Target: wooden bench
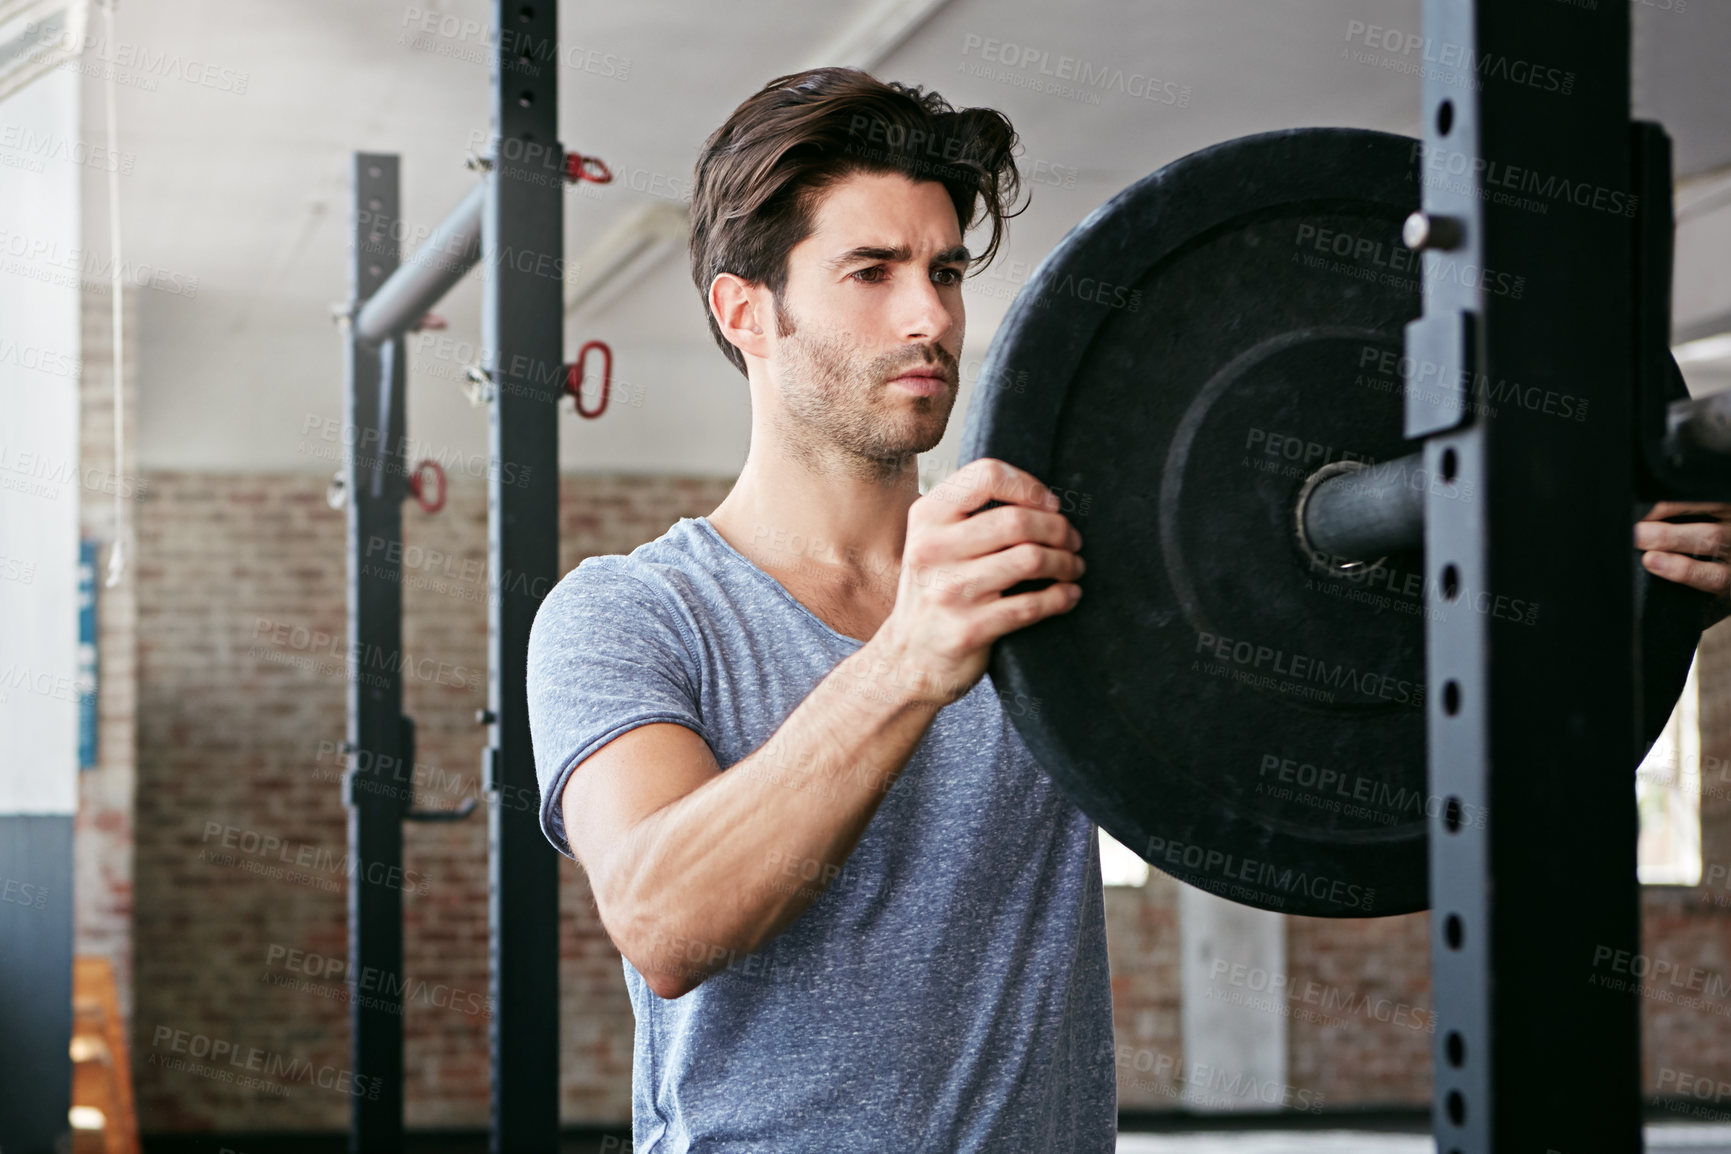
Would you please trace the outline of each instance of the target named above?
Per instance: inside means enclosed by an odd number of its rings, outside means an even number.
[[[73,1154],[137,1154],[140,1150],[125,1029],[119,1008],[113,969],[107,958],[85,955],[74,958],[73,992],[74,1020],[71,1054],[73,1061]]]

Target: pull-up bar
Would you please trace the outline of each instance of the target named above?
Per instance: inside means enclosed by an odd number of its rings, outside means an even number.
[[[408,330],[475,266],[481,257],[483,218],[486,201],[486,181],[477,184],[418,249],[406,260],[362,306],[354,322],[354,335],[368,346],[376,346]]]

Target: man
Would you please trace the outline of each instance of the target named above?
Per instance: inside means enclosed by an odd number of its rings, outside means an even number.
[[[710,517],[686,519],[629,555],[588,558],[543,603],[530,642],[528,693],[547,837],[586,868],[602,922],[620,952],[636,1018],[632,1127],[636,1152],[1112,1151],[1116,1117],[1111,1008],[1096,827],[1049,782],[1020,740],[984,673],[994,639],[1076,605],[1082,540],[1038,480],[999,461],[976,461],[919,497],[915,456],[938,445],[956,398],[964,325],[961,279],[972,261],[961,240],[983,200],[994,254],[1018,186],[1007,120],[844,68],[779,77],[742,105],[704,146],[693,187],[691,257],[716,342],[750,383],[751,450],[734,489]],[[1723,554],[1721,525],[1639,526],[1642,548]],[[1654,572],[1725,585],[1726,566],[1654,551]]]

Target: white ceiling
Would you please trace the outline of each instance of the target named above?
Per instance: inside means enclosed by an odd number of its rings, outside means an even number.
[[[139,456],[145,468],[333,470],[315,426],[341,417],[341,342],[329,309],[346,295],[348,163],[357,149],[401,154],[405,218],[430,229],[475,182],[462,160],[487,130],[487,50],[479,37],[431,37],[445,55],[403,41],[421,10],[488,25],[487,0],[167,0],[119,7],[118,45],[184,62],[119,89],[119,147],[131,170],[120,179],[127,264],[155,266],[196,287],[196,295],[148,288],[140,294]],[[1342,57],[1349,20],[1417,30],[1420,0],[952,0],[875,70],[880,77],[927,84],[956,104],[1001,108],[1024,138],[1024,172],[1038,161],[1078,170],[1074,189],[1036,185],[1031,209],[1014,222],[1004,261],[1036,262],[1086,212],[1136,178],[1189,151],[1233,136],[1287,126],[1333,124],[1417,132],[1418,79]],[[605,158],[617,181],[567,192],[566,247],[572,260],[631,208],[658,200],[647,188],[686,186],[698,146],[736,104],[773,76],[806,66],[872,5],[861,0],[643,0],[630,4],[572,3],[560,4],[561,39],[573,59],[592,49],[630,63],[623,80],[568,66],[560,72],[561,134],[566,147]],[[596,336],[613,345],[619,394],[602,421],[563,417],[561,452],[565,468],[733,473],[743,459],[749,417],[744,383],[710,343],[700,300],[678,250],[610,302],[584,312],[566,334],[567,349]],[[995,38],[1167,79],[1191,89],[1184,108],[1106,92],[1095,105],[964,73],[970,36]],[[485,453],[485,415],[464,400],[452,361],[412,354],[409,434],[426,449]],[[1679,245],[1677,311],[1681,319],[1731,310],[1731,214],[1704,212],[1687,225],[1692,243]],[[1700,3],[1679,11],[1637,11],[1644,44],[1688,45],[1720,86],[1730,6]],[[1678,156],[1701,168],[1731,160],[1731,131],[1720,103],[1703,113],[1690,102],[1690,85],[1673,76],[1644,90],[1690,130]],[[972,281],[966,366],[977,366],[1009,296]],[[479,278],[472,276],[438,307],[455,342],[479,336]],[[107,252],[105,180],[89,170],[84,214],[88,249]],[[101,87],[86,78],[85,137],[103,139]],[[217,68],[215,86],[192,83],[189,61]],[[960,419],[934,461],[952,460]]]

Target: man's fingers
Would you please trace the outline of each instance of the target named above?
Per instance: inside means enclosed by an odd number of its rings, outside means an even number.
[[[1046,578],[1062,582],[1074,582],[1085,571],[1085,562],[1071,550],[1023,542],[968,563],[962,570],[965,574],[964,589],[974,597],[996,594],[1022,581]]]
[[[1636,548],[1674,553],[1703,555],[1723,559],[1731,555],[1731,527],[1715,522],[1707,522],[1676,524],[1660,521],[1640,521],[1634,527],[1634,544]]]
[[[1062,513],[1019,505],[1004,505],[982,511],[964,520],[949,531],[959,559],[972,559],[986,556],[1025,541],[1073,551],[1081,545],[1081,536]]]
[[[986,611],[988,627],[993,639],[1059,613],[1068,611],[1080,600],[1082,593],[1081,587],[1071,582],[1058,582],[1039,590],[995,598]]]
[[[1649,551],[1642,555],[1643,565],[1657,576],[1715,595],[1723,595],[1731,585],[1731,566],[1715,562],[1700,561],[1675,553],[1656,551]]]
[[[996,458],[981,458],[967,464],[935,487],[915,505],[916,515],[923,515],[935,523],[952,523],[961,520],[993,501],[1039,509],[1058,510],[1059,500],[1044,484],[1027,472]]]

